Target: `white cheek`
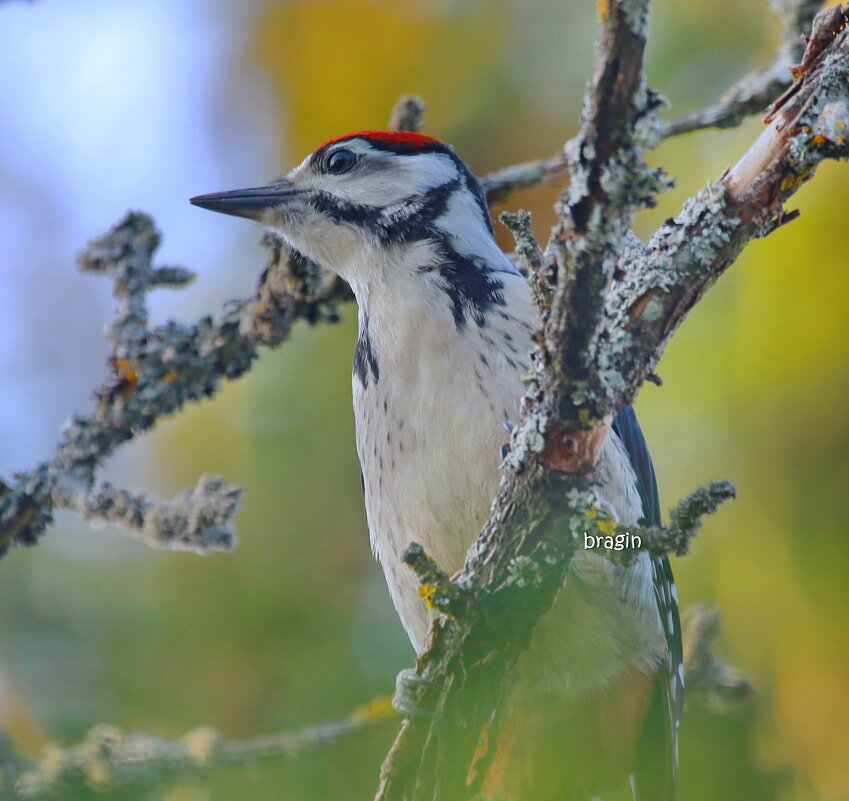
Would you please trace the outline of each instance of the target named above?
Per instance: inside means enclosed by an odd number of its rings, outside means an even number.
[[[345,266],[354,254],[363,247],[362,234],[350,226],[333,222],[321,214],[309,211],[288,221],[279,221],[270,225],[283,236],[290,245],[323,267],[334,270],[344,277]]]
[[[348,185],[342,183],[338,186],[332,188],[333,193],[338,197],[351,202],[380,207],[395,205],[410,196],[407,181],[401,182],[398,168],[388,172],[376,172],[366,176],[353,177]]]

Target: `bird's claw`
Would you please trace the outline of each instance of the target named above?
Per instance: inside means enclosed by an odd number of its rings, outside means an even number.
[[[410,668],[401,671],[397,676],[395,694],[392,701],[392,706],[398,711],[407,716],[425,718],[432,720],[439,720],[440,716],[418,706],[426,690],[436,690],[444,693],[444,688],[417,673],[415,669]]]

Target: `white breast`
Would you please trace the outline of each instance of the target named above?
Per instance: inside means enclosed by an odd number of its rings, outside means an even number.
[[[490,310],[482,328],[472,322],[458,331],[443,291],[423,289],[421,276],[410,276],[408,288],[355,287],[360,305],[360,324],[365,325],[379,368],[379,377],[363,383],[355,373],[353,383],[358,451],[363,474],[367,515],[372,545],[384,569],[394,604],[416,650],[420,648],[430,622],[413,573],[399,559],[410,542],[418,542],[449,574],[462,566],[467,550],[486,519],[500,479],[500,447],[508,440],[503,421],[517,420],[535,324],[527,284],[521,276],[504,273],[506,305]],[[645,558],[629,569],[617,568],[594,554],[584,553],[575,560],[572,584],[562,595],[571,595],[570,604],[589,604],[591,611],[578,633],[572,621],[567,632],[560,600],[534,636],[545,659],[534,662],[551,682],[579,687],[584,676],[599,675],[599,660],[615,672],[620,662],[633,657],[634,640],[657,628],[650,569]],[[624,523],[638,520],[641,510],[633,472],[619,440],[611,433],[603,451],[603,496]],[[636,643],[648,670],[659,660],[661,643]]]

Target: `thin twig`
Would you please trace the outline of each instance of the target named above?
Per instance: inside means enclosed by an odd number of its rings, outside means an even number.
[[[800,62],[805,46],[805,36],[810,30],[814,17],[823,4],[823,0],[769,0],[781,24],[780,42],[774,62],[767,69],[753,72],[741,79],[726,91],[717,103],[661,125],[660,136],[666,138],[706,128],[728,128],[738,126],[746,117],[763,112],[793,81],[792,66]]]
[[[540,185],[554,185],[567,176],[568,164],[566,156],[562,152],[548,158],[535,160],[509,166],[486,175],[481,180],[488,204],[492,206],[504,202],[510,195],[519,190],[533,188]]]
[[[54,745],[47,748],[38,763],[16,775],[6,775],[6,790],[22,801],[65,797],[76,786],[83,785],[95,790],[110,791],[174,778],[221,765],[230,765],[266,759],[288,759],[322,748],[353,736],[381,730],[399,718],[386,698],[355,710],[349,717],[299,729],[242,740],[225,740],[209,727],[201,727],[176,740],[139,733],[125,733],[112,726],[97,726],[90,731],[82,743],[66,748]]]
[[[89,488],[81,487],[75,491],[62,484],[54,485],[52,499],[55,507],[76,510],[87,520],[115,524],[138,536],[149,546],[157,549],[202,551],[227,550],[233,548],[235,533],[230,522],[234,516],[240,499],[241,490],[229,486],[220,476],[202,476],[194,490],[187,491],[174,500],[162,500],[143,492],[135,492],[119,489],[107,482],[100,482]]]
[[[389,128],[401,132],[417,132],[421,129],[426,108],[426,104],[421,97],[412,95],[404,95],[399,98],[391,112]]]
[[[728,481],[715,481],[696,490],[677,504],[670,512],[669,525],[648,527],[618,524],[612,515],[599,511],[588,524],[585,536],[592,536],[599,545],[607,549],[601,553],[612,561],[622,564],[631,564],[639,551],[646,551],[657,556],[675,555],[682,556],[687,554],[704,521],[704,517],[714,514],[723,502],[736,497],[736,490]]]

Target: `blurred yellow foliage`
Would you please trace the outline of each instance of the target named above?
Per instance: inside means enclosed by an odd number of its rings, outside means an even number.
[[[476,84],[475,77],[490,74],[497,64],[503,28],[497,2],[460,4],[456,10],[440,12],[434,3],[417,0],[391,3],[380,0],[297,0],[286,3],[269,5],[257,27],[256,55],[285,101],[281,103],[280,138],[293,148],[293,158],[301,158],[328,138],[350,131],[385,127],[394,102],[403,93],[423,94],[433,108],[428,123],[438,125],[440,120],[456,121],[458,114],[479,101],[470,89]],[[451,56],[460,49],[464,54],[462,66]]]

